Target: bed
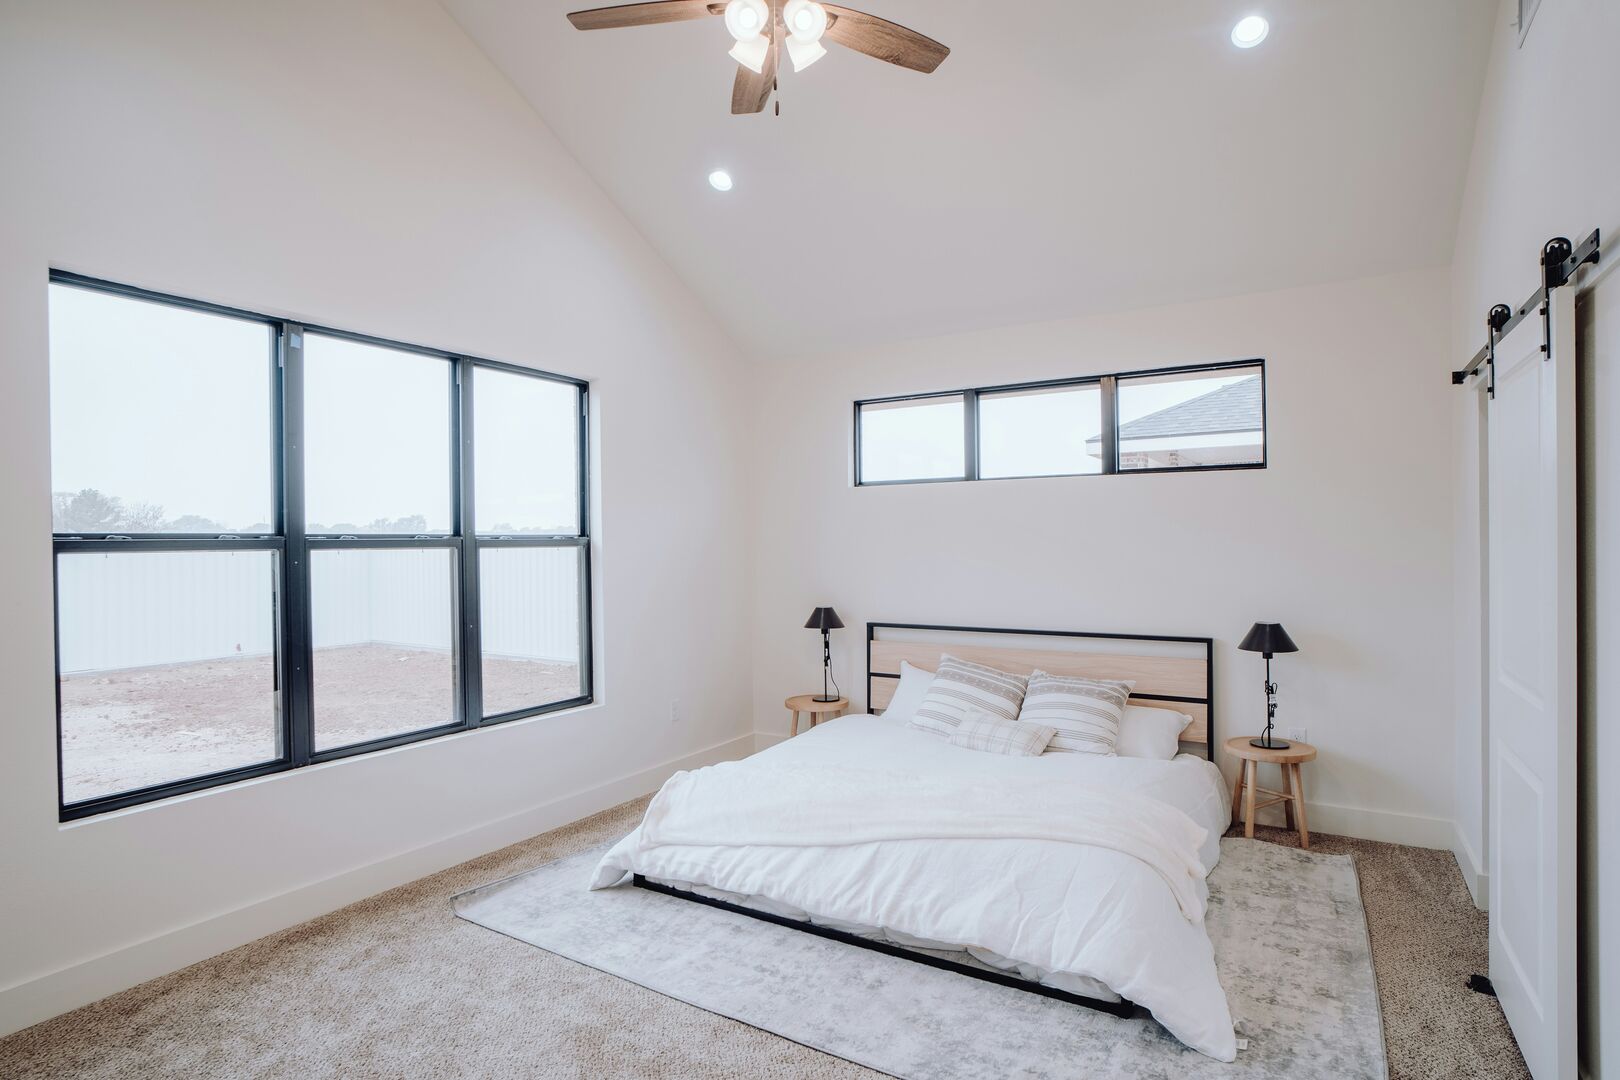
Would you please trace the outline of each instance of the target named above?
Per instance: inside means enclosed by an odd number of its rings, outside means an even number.
[[[1208,639],[869,623],[867,714],[844,716],[744,760],[674,776],[654,800],[642,825],[604,855],[592,887],[637,886],[1123,1016],[1141,1005],[1186,1045],[1223,1061],[1236,1056],[1235,1036],[1203,922],[1204,878],[1214,865],[1230,810],[1224,783],[1211,760],[1212,641]],[[1063,752],[1018,758],[963,749],[886,711],[900,685],[902,663],[931,673],[946,654],[1006,671],[1133,680],[1132,704],[1173,710],[1185,719],[1175,757],[1138,758]]]

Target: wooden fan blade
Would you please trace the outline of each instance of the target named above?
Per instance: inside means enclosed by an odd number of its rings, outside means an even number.
[[[779,43],[774,40],[767,54],[761,73],[756,73],[739,63],[734,85],[731,112],[735,115],[759,113],[763,111],[776,85],[779,50]]]
[[[636,3],[572,12],[566,17],[577,29],[590,30],[661,24],[709,17],[717,13],[711,6],[717,6],[722,13],[725,5],[711,5],[711,0],[659,0],[655,2]]]
[[[925,73],[932,73],[950,53],[949,48],[921,34],[889,21],[855,10],[831,4],[822,4],[833,17],[830,21],[823,37],[845,47],[892,64]]]

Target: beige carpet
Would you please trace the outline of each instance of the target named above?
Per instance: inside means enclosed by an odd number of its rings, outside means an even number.
[[[642,799],[324,916],[0,1040],[0,1077],[17,1080],[45,1077],[504,1077],[872,1077],[876,1074],[455,919],[449,901],[453,894],[619,836],[635,824]],[[1356,856],[1369,920],[1393,1079],[1527,1077],[1495,1000],[1468,992],[1462,983],[1485,964],[1485,929],[1450,854],[1322,836],[1315,847]],[[1268,840],[1289,835],[1260,829]]]

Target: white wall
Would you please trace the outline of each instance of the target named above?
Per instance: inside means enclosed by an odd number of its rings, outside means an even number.
[[[654,787],[671,770],[747,749],[747,690],[737,675],[746,640],[741,366],[733,345],[445,13],[429,0],[249,3],[36,1],[0,8],[0,408],[0,612],[0,684],[6,687],[0,735],[0,927],[0,1033],[367,894]],[[67,826],[57,824],[53,704],[46,274],[54,266],[248,308],[561,371],[593,380],[599,706],[301,771]],[[678,727],[667,720],[674,697],[688,704]]]
[[[1590,1076],[1601,1076],[1600,1045],[1608,1045],[1609,1074],[1620,1073],[1620,929],[1620,866],[1612,855],[1620,838],[1620,794],[1596,781],[1620,772],[1620,739],[1612,673],[1620,670],[1620,593],[1609,575],[1609,556],[1620,542],[1620,446],[1608,424],[1620,411],[1620,276],[1607,269],[1620,259],[1620,148],[1615,119],[1620,103],[1620,6],[1609,0],[1542,2],[1521,48],[1511,22],[1517,5],[1505,0],[1499,13],[1463,204],[1452,274],[1452,347],[1449,365],[1454,367],[1483,343],[1485,313],[1495,303],[1517,304],[1537,286],[1540,247],[1555,235],[1577,240],[1599,227],[1606,238],[1604,272],[1581,279],[1580,315],[1583,410],[1583,580],[1582,813],[1582,1061]],[[1484,730],[1479,651],[1479,512],[1476,500],[1462,497],[1456,506],[1456,743],[1459,859],[1478,859],[1485,874],[1483,763]],[[1452,401],[1457,491],[1477,492],[1480,436],[1476,395],[1458,392]],[[1604,863],[1596,857],[1604,844],[1611,857]]]
[[[1452,792],[1445,762],[1451,747],[1449,386],[1435,373],[1448,351],[1445,272],[1433,270],[1336,285],[917,341],[764,370],[759,376],[755,460],[755,711],[763,732],[786,732],[785,695],[809,689],[819,679],[817,635],[799,628],[813,605],[833,604],[850,628],[834,635],[838,679],[857,698],[864,693],[864,623],[869,620],[1198,635],[1216,637],[1217,734],[1222,739],[1263,725],[1262,660],[1235,648],[1252,621],[1283,621],[1302,651],[1276,661],[1281,725],[1306,727],[1322,755],[1305,776],[1313,824],[1323,830],[1445,847],[1451,834]],[[852,488],[852,400],[864,397],[1258,356],[1267,359],[1270,468],[1199,474],[1055,478]]]

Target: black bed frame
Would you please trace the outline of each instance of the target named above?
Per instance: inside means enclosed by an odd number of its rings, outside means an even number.
[[[1137,1006],[1125,999],[1113,1002],[1064,991],[992,969],[976,967],[883,941],[867,938],[810,922],[792,919],[665,885],[634,874],[631,881],[635,887],[734,913],[809,934],[984,981],[1122,1017],[1133,1016]],[[1044,630],[1022,630],[893,623],[868,623],[868,696],[870,700],[870,646],[879,628],[1002,635],[1108,639],[1168,643],[1198,644],[1205,648],[1206,676],[1206,697],[1202,699],[1167,699],[1207,705],[1208,717],[1207,740],[1212,761],[1214,742],[1213,638],[1071,632]]]

